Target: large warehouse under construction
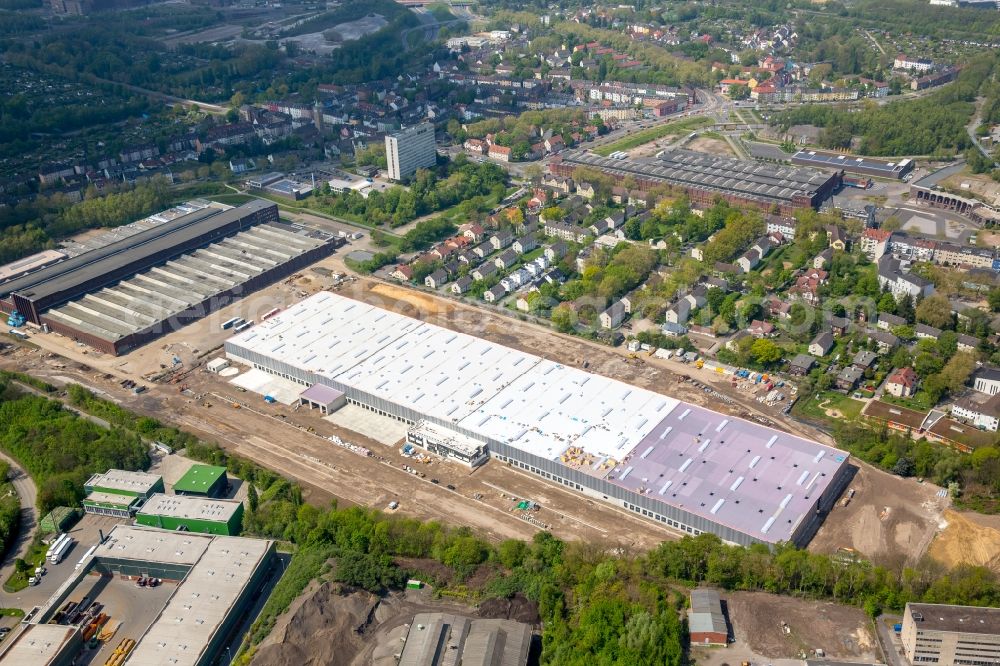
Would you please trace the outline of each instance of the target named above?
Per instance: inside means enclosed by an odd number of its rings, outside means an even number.
[[[326,385],[344,393],[349,402],[414,425],[424,447],[453,448],[460,459],[484,444],[492,457],[601,500],[611,502],[691,535],[709,531],[734,544],[807,542],[847,481],[848,453],[613,380],[327,292],[320,292],[224,343],[229,358],[307,386]]]
[[[0,284],[0,308],[9,313],[15,308],[28,322],[85,343],[106,353],[119,355],[189,323],[253,291],[278,280],[332,253],[343,241],[330,234],[280,222],[276,204],[256,200],[235,208],[206,206],[111,243]]]

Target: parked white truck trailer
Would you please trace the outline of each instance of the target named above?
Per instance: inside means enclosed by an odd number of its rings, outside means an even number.
[[[67,535],[67,538],[53,551],[49,557],[50,564],[56,564],[60,563],[75,542],[75,540]]]

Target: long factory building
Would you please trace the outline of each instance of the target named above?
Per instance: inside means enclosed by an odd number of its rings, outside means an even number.
[[[234,209],[208,206],[101,247],[0,284],[0,308],[9,313],[15,308],[28,322],[82,342],[106,353],[120,355],[189,323],[253,291],[274,282],[332,253],[343,241],[330,234],[280,222],[276,204],[257,199]]]
[[[549,167],[552,174],[573,178],[577,168],[584,167],[597,170],[613,178],[616,185],[623,185],[628,178],[634,180],[640,190],[647,190],[667,185],[685,193],[695,207],[708,207],[721,199],[738,206],[755,208],[765,213],[788,217],[798,210],[816,208],[842,185],[843,170],[827,172],[804,168],[774,165],[682,150],[665,151],[654,158],[640,159],[613,159],[582,150],[567,150],[552,160]]]
[[[915,165],[913,161],[907,158],[895,160],[887,160],[869,157],[864,157],[820,151],[810,150],[798,150],[791,158],[792,164],[802,166],[837,170],[882,178],[900,180],[912,171]]]
[[[600,500],[612,503],[689,534],[714,533],[731,543],[807,543],[847,482],[849,454],[824,445],[535,356],[327,292],[320,292],[225,342],[227,357],[305,386],[327,386],[346,395],[348,402],[412,424],[409,440],[475,465],[488,455]]]

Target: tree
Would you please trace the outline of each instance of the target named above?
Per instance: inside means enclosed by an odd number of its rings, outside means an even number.
[[[782,356],[782,351],[780,347],[771,340],[763,338],[754,341],[750,348],[750,352],[756,362],[764,366],[768,366],[780,360]]]
[[[577,318],[575,313],[567,303],[563,303],[552,310],[551,319],[554,325],[558,331],[565,333],[572,331],[576,323]]]
[[[987,301],[991,310],[994,312],[1000,312],[1000,288],[994,288],[989,291],[987,297]]]
[[[915,465],[913,460],[907,457],[900,457],[892,468],[892,473],[902,477],[910,477],[914,475],[916,470]]]
[[[925,378],[940,371],[943,366],[943,361],[937,356],[933,354],[925,352],[920,352],[914,360],[914,369],[918,376]]]
[[[557,206],[552,206],[546,208],[541,211],[541,217],[549,221],[561,221],[565,216],[565,211],[561,208]]]
[[[927,394],[931,402],[935,404],[944,396],[947,390],[946,382],[940,373],[928,376],[923,382],[924,390]]]
[[[943,367],[940,374],[948,391],[953,393],[960,391],[976,366],[976,362],[974,356],[968,352],[961,352],[954,355]]]
[[[403,580],[402,572],[393,564],[391,558],[387,556],[378,556],[349,549],[338,557],[335,572],[335,579],[348,585],[362,588],[375,593],[379,593],[390,587],[399,587]]]
[[[947,359],[951,358],[957,351],[957,334],[953,331],[943,331],[936,341],[936,347],[938,352],[942,358]]]
[[[879,312],[883,312],[894,313],[896,308],[896,301],[892,294],[887,292],[882,294],[882,295],[879,299],[877,307]]]
[[[253,483],[248,482],[247,497],[247,507],[251,513],[257,511],[259,504],[259,497]]]
[[[941,329],[951,327],[953,323],[951,311],[951,306],[948,300],[944,295],[938,294],[934,294],[923,299],[916,308],[916,314],[917,320],[928,325]]]

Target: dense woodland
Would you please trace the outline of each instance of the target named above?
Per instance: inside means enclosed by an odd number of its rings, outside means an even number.
[[[117,428],[105,429],[63,408],[60,403],[47,398],[18,392],[11,386],[9,377],[0,378],[0,448],[20,462],[38,485],[37,506],[43,515],[56,506],[77,506],[84,495],[83,484],[91,474],[112,468],[145,469],[150,463],[147,447],[136,433]]]
[[[100,196],[94,187],[87,191],[82,202],[73,204],[59,193],[49,196],[41,195],[32,200],[23,200],[15,206],[0,208],[0,263],[6,263],[53,246],[55,241],[87,229],[120,226],[162,210],[176,195],[171,193],[165,181],[156,179],[133,188]]]
[[[342,194],[330,193],[328,187],[316,193],[309,202],[312,207],[337,215],[361,221],[366,225],[396,227],[403,225],[419,217],[455,206],[466,216],[473,216],[494,207],[504,196],[507,174],[501,166],[487,162],[476,164],[461,155],[456,159],[437,169],[421,169],[412,178],[408,188],[391,187],[384,191],[372,191],[367,198],[352,190]]]

